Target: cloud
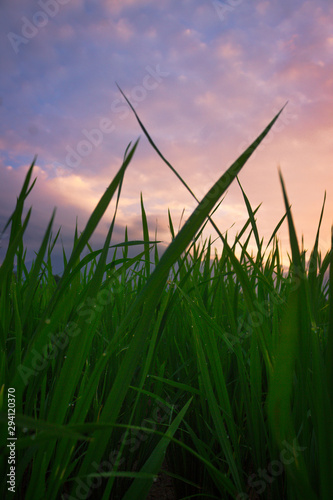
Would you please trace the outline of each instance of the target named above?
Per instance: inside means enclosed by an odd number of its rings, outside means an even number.
[[[289,104],[268,138],[240,175],[243,187],[255,205],[263,201],[262,215],[258,216],[266,234],[284,212],[276,167],[281,164],[299,224],[309,239],[313,237],[324,188],[328,190],[327,213],[333,208],[331,187],[332,129],[332,30],[333,6],[323,1],[275,1],[241,2],[221,18],[212,2],[179,2],[168,0],[156,3],[144,0],[116,2],[106,0],[93,4],[78,0],[71,0],[24,44],[16,55],[7,35],[9,31],[21,34],[24,17],[32,23],[40,4],[22,2],[3,2],[0,28],[6,40],[1,49],[2,62],[0,108],[2,114],[0,148],[0,186],[8,186],[1,193],[1,214],[8,214],[18,192],[24,171],[38,152],[38,194],[31,194],[36,212],[36,234],[41,234],[54,205],[58,206],[57,218],[69,234],[77,214],[85,220],[121,164],[126,146],[141,134],[139,146],[126,174],[119,212],[120,225],[128,224],[136,235],[140,233],[140,190],[154,226],[157,217],[164,238],[168,237],[167,207],[179,218],[183,209],[187,215],[195,205],[188,193],[148,144],[140,128],[116,87],[117,81],[131,101],[158,147],[200,197],[263,129],[288,99]],[[223,228],[243,223],[245,216],[240,189],[235,185],[230,188],[218,219]],[[329,216],[322,228],[324,241],[329,242]],[[121,238],[123,228],[116,234]]]

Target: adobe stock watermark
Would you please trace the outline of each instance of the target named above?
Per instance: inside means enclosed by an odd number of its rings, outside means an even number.
[[[105,136],[113,132],[116,127],[112,119],[104,117],[99,120],[99,124],[94,128],[81,130],[84,139],[80,140],[75,147],[69,146],[66,147],[67,154],[65,158],[65,165],[72,169],[78,167],[84,158],[91,154],[93,150],[101,145]],[[157,89],[162,82],[170,73],[161,69],[159,63],[154,68],[148,65],[145,67],[146,73],[142,81],[141,85],[136,85],[131,89],[129,97],[134,107],[139,103],[145,100],[149,92]],[[124,100],[114,99],[111,104],[111,113],[119,115],[120,120],[126,119],[130,113],[130,109]],[[61,165],[57,161],[57,165]]]
[[[217,0],[212,0],[212,3],[218,16],[221,21],[225,21],[227,15],[235,10],[235,8],[242,4],[245,0],[226,0],[225,2]]]
[[[25,385],[29,384],[29,379],[36,376],[47,368],[50,361],[54,359],[67,348],[71,339],[78,336],[81,332],[81,329],[76,322],[72,321],[66,325],[65,330],[60,332],[48,334],[49,341],[39,353],[35,348],[31,351],[33,356],[29,367],[21,363],[17,369]],[[105,306],[110,304],[115,294],[123,293],[125,285],[120,284],[117,288],[111,285],[99,291],[95,298],[87,298],[84,302],[80,304],[76,311],[79,317],[85,318],[84,322],[90,324],[95,320],[97,313],[101,313]],[[46,320],[47,324],[51,320]]]
[[[251,474],[248,478],[247,483],[251,493],[253,492],[257,495],[261,495],[265,492],[267,485],[273,483],[276,479],[279,476],[283,473],[285,465],[289,465],[294,462],[301,452],[305,451],[308,447],[299,446],[297,443],[297,439],[295,438],[291,446],[285,439],[282,443],[284,447],[279,456],[279,460],[274,460],[269,463],[267,467],[263,469],[259,468],[256,473]],[[250,495],[244,492],[241,492],[237,495],[236,500],[247,500],[254,497]]]
[[[260,302],[257,300],[254,301],[255,310],[249,312],[247,319],[245,320],[238,318],[238,329],[237,335],[227,332],[223,334],[223,337],[228,340],[228,352],[231,353],[235,344],[241,344],[246,339],[250,338],[255,328],[258,328],[263,325],[265,319],[271,318],[273,314],[274,306],[280,306],[286,301],[276,293],[274,293],[270,296],[270,300],[265,299],[264,301]]]
[[[29,19],[25,16],[21,17],[22,24],[20,34],[8,31],[7,36],[15,53],[18,54],[21,46],[28,44],[30,40],[36,37],[42,27],[43,28],[49,23],[50,19],[55,17],[59,12],[61,6],[68,4],[71,0],[38,0],[37,2],[42,10],[39,10],[34,13],[31,19]]]
[[[245,320],[238,318],[237,336],[229,332],[225,332],[223,336],[228,342],[228,351],[229,353],[233,352],[233,347],[237,344],[241,344],[246,339],[250,338],[256,328],[260,327],[264,324],[265,318],[270,319],[274,313],[274,306],[281,306],[286,303],[286,299],[281,297],[278,293],[273,292],[268,299],[260,302],[256,299],[254,302],[255,310],[249,312]],[[307,273],[313,272],[317,272],[317,262],[309,260],[306,270],[295,266],[292,272],[289,276],[290,284],[290,292],[295,292],[307,278]]]
[[[92,469],[97,471],[82,478],[78,477],[73,478],[76,484],[74,493],[74,497],[66,493],[61,496],[62,500],[87,500],[93,494],[93,490],[100,488],[102,485],[102,478],[105,477],[112,471],[120,466],[125,464],[125,457],[119,451],[129,446],[128,452],[133,453],[140,447],[141,443],[147,440],[150,434],[156,430],[158,424],[162,424],[168,420],[170,421],[173,412],[178,407],[173,405],[168,406],[158,401],[154,407],[150,418],[144,418],[140,424],[141,429],[133,428],[124,432],[121,437],[117,448],[110,452],[106,460],[99,463],[95,461],[91,464]]]

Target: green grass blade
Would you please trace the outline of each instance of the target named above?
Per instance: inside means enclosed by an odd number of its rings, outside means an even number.
[[[292,416],[291,402],[293,386],[293,380],[295,364],[298,350],[299,340],[300,290],[291,291],[288,301],[287,306],[281,328],[281,339],[274,366],[274,371],[270,383],[267,401],[267,407],[269,420],[272,431],[277,444],[281,452],[285,447],[285,443],[293,443],[294,452],[294,460],[289,464],[285,464],[286,469],[300,493],[300,498],[308,500],[318,500],[310,484],[306,470],[304,458],[297,449],[303,449],[298,443],[294,427]]]
[[[331,398],[332,408],[333,406],[333,225],[331,231],[331,245],[330,258],[329,281],[329,318],[327,338],[326,353],[326,360],[328,383],[329,393]]]
[[[9,241],[9,245],[11,244],[16,234],[20,227],[24,203],[25,200],[29,194],[35,183],[37,179],[35,179],[29,189],[29,186],[34,166],[36,162],[37,158],[36,155],[26,175],[21,191],[17,200],[16,207],[14,211],[8,220],[4,228],[2,234],[6,230],[10,223],[12,223],[10,237]]]
[[[279,171],[280,180],[282,188],[288,222],[289,234],[290,244],[292,252],[293,262],[298,272],[301,272],[301,257],[298,243],[294,224],[288,199],[284,183],[281,171]]]
[[[141,211],[141,216],[143,232],[143,238],[145,242],[149,241],[149,232],[148,227],[147,218],[144,206],[142,193],[140,193]],[[146,242],[144,245],[145,257],[145,266],[146,276],[149,277],[150,275],[150,251],[149,246]]]
[[[71,279],[73,279],[73,273],[69,273],[71,269],[79,259],[80,255],[93,232],[106,210],[112,198],[122,179],[126,169],[129,164],[137,146],[138,142],[137,140],[115,177],[106,190],[89,219],[85,228],[75,245],[63,275],[59,282],[56,292],[45,311],[33,338],[31,340],[24,359],[23,364],[30,368],[33,364],[34,352],[43,352],[44,347],[48,344],[47,333],[51,325],[48,328],[45,324],[45,320],[51,318],[57,304],[61,304],[60,298],[69,285]],[[23,389],[21,377],[19,373],[15,377],[14,383]]]
[[[22,226],[15,232],[15,236],[11,240],[6,252],[6,255],[2,264],[0,267],[0,289],[3,283],[7,278],[13,271],[13,266],[14,258],[27,226],[30,219],[32,209],[30,208],[27,214]]]
[[[38,285],[39,277],[43,261],[47,246],[50,236],[55,215],[55,210],[54,210],[49,223],[46,231],[40,248],[37,254],[37,257],[32,270],[30,274],[25,296],[26,297],[22,314],[22,324],[24,325],[26,319],[30,309],[33,299],[35,290]]]
[[[141,128],[149,142],[158,155],[163,161],[172,171],[177,177],[196,201],[199,203],[198,199],[190,188],[184,180],[178,173],[175,169],[159,150],[143,124],[131,103],[121,89],[117,83],[117,86],[126,101],[134,114]],[[263,139],[268,133],[270,129],[278,118],[287,104],[286,103],[269,125],[263,133],[263,137],[258,137],[256,141],[254,141],[242,156],[233,164],[232,169],[236,171],[233,179],[237,175],[240,170],[237,170],[237,162],[242,160],[244,155],[246,155],[245,163]],[[209,215],[207,217],[216,231],[218,235],[222,238],[221,234],[219,229]]]
[[[167,448],[170,442],[170,438],[173,437],[185,415],[192,400],[192,397],[180,411],[168,428],[163,438],[159,442],[139,472],[143,473],[156,475],[159,471],[163,462]],[[136,478],[124,496],[122,500],[141,500],[147,496],[152,485],[154,479],[146,479]]]
[[[252,209],[251,205],[246,195],[238,178],[237,176],[237,181],[242,193],[247,209],[252,228],[254,234],[259,256],[260,258],[261,251],[261,247],[259,235],[257,226],[256,221],[254,217],[254,213]],[[261,206],[259,205],[258,209]]]

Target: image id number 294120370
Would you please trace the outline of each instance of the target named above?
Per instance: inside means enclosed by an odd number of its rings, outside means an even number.
[[[8,394],[7,398],[8,406],[8,435],[7,439],[8,443],[7,446],[9,450],[8,459],[9,471],[8,469],[7,478],[8,490],[15,494],[15,480],[16,476],[15,472],[16,468],[16,443],[15,420],[15,388],[8,388]]]

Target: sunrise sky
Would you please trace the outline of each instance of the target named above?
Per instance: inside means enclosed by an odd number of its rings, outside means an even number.
[[[224,2],[207,0],[101,0],[94,2],[86,0],[2,0],[0,7],[0,105],[1,123],[0,146],[0,232],[14,208],[27,169],[36,153],[38,157],[35,172],[37,183],[28,200],[34,209],[25,241],[30,259],[38,248],[54,207],[57,211],[54,232],[62,225],[62,240],[67,248],[72,240],[76,218],[81,230],[99,199],[120,166],[127,144],[141,136],[138,150],[126,173],[114,241],[122,241],[126,224],[131,239],[141,238],[140,191],[143,195],[152,238],[157,224],[159,239],[166,243],[170,240],[167,215],[169,207],[176,227],[185,208],[185,220],[196,206],[190,195],[151,148],[117,88],[116,81],[129,98],[158,147],[200,198],[263,129],[284,104],[289,101],[279,121],[257,153],[245,166],[239,177],[253,208],[262,203],[257,219],[260,232],[267,242],[274,228],[285,212],[278,174],[279,165],[287,187],[299,239],[304,235],[305,248],[311,248],[314,241],[325,190],[327,198],[320,243],[323,252],[329,249],[333,207],[333,4],[325,0],[253,0],[228,0]],[[238,184],[234,183],[214,218],[222,232],[229,230],[230,237],[241,229],[248,216]],[[109,209],[96,233],[95,246],[102,245],[112,214]],[[279,233],[283,250],[289,251],[287,230],[285,225]],[[7,233],[2,236],[0,257],[3,261]]]

